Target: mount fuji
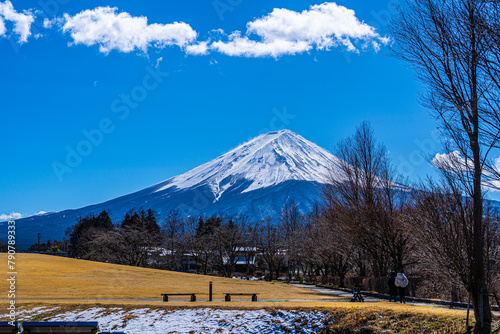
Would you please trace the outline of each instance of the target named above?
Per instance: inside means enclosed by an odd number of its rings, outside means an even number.
[[[17,242],[19,247],[26,247],[36,242],[37,233],[41,233],[43,240],[62,239],[67,228],[75,224],[79,218],[92,213],[96,214],[106,209],[114,222],[119,222],[128,211],[140,209],[154,209],[160,219],[172,209],[177,209],[185,216],[206,216],[222,212],[230,214],[243,214],[254,220],[278,217],[284,204],[294,201],[303,213],[309,212],[316,202],[321,201],[320,186],[328,181],[329,173],[333,172],[335,178],[341,178],[338,166],[340,160],[326,150],[287,129],[263,134],[235,148],[215,159],[178,176],[173,177],[148,188],[98,204],[76,209],[38,215],[16,220]],[[5,239],[6,223],[0,223],[0,238]]]

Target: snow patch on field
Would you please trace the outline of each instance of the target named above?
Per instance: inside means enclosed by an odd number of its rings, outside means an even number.
[[[324,327],[325,314],[321,312],[312,312],[278,310],[273,312],[265,310],[220,310],[207,308],[199,309],[169,310],[154,308],[146,308],[127,310],[118,307],[110,308],[95,307],[84,310],[69,311],[45,318],[44,321],[98,321],[101,331],[123,331],[130,333],[217,333],[315,333]],[[19,320],[29,320],[33,317],[40,317],[44,313],[55,310],[46,308],[36,308],[19,315]]]

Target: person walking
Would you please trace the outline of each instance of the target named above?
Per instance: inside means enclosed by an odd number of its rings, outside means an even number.
[[[394,298],[394,302],[398,301],[397,300],[397,295],[398,293],[397,288],[395,284],[396,276],[396,272],[392,271],[390,272],[390,276],[388,280],[389,296],[389,300],[391,303],[393,296]]]
[[[401,303],[405,303],[405,289],[408,284],[408,280],[404,273],[402,272],[401,272],[397,274],[395,281],[395,286],[396,286],[400,297],[400,301]]]

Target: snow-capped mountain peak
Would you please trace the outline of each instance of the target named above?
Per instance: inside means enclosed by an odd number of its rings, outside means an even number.
[[[175,187],[180,190],[202,185],[208,185],[215,197],[214,202],[218,200],[224,192],[232,186],[243,183],[239,192],[243,193],[276,185],[289,180],[310,181],[321,183],[326,183],[329,169],[333,164],[337,164],[339,160],[328,151],[309,141],[289,130],[281,130],[263,134],[235,148],[215,159],[185,173],[165,181],[161,187],[155,191],[158,192]]]
[[[23,218],[16,222],[16,230],[21,237],[15,241],[17,246],[26,248],[34,242],[40,232],[46,239],[61,240],[67,228],[77,223],[79,218],[91,214],[98,215],[102,210],[106,210],[114,223],[120,222],[128,211],[135,210],[153,209],[161,220],[172,210],[176,210],[183,216],[197,217],[214,215],[221,213],[243,215],[254,221],[279,217],[284,204],[294,201],[302,213],[310,212],[315,204],[321,202],[320,184],[326,184],[330,170],[334,171],[336,179],[342,180],[340,169],[334,166],[342,162],[326,150],[288,130],[281,130],[260,135],[213,160],[187,172],[141,190],[99,203],[81,208]],[[0,222],[0,231],[4,226],[6,231],[7,222]],[[6,234],[0,233],[0,238],[6,238]]]

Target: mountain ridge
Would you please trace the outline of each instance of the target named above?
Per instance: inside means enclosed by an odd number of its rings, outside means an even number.
[[[289,130],[281,130],[262,134],[236,147],[208,162],[183,173],[141,190],[99,203],[80,208],[28,217],[16,220],[16,228],[20,237],[18,241],[26,247],[36,242],[36,233],[42,233],[43,240],[50,239],[62,239],[67,228],[75,224],[79,218],[92,213],[97,214],[103,210],[108,210],[114,223],[119,222],[129,210],[154,209],[161,220],[171,209],[177,209],[185,216],[207,216],[221,212],[246,215],[253,220],[279,217],[282,206],[288,202],[293,201],[297,203],[299,210],[305,213],[311,210],[315,202],[321,201],[320,187],[327,182],[330,170],[335,172],[335,177],[340,177],[336,165],[341,161],[326,150]],[[2,226],[6,223],[0,223],[0,231],[7,231]],[[5,238],[5,233],[0,233],[0,238]]]

